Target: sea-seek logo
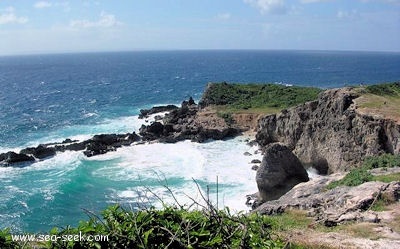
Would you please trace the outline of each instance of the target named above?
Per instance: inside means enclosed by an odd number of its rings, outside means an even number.
[[[65,242],[72,241],[76,242],[85,241],[93,242],[109,241],[109,239],[108,235],[90,235],[82,234],[82,232],[79,232],[79,234],[66,234],[62,235],[34,234],[21,234],[11,235],[13,241],[17,242],[18,241],[25,242],[29,241],[30,242],[47,242],[51,241],[52,242],[61,241]]]

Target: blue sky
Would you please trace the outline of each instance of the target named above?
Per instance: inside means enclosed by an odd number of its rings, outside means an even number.
[[[292,49],[400,51],[400,0],[200,0],[114,0],[62,0],[58,1],[0,0],[0,55],[18,54],[96,51],[199,49]]]

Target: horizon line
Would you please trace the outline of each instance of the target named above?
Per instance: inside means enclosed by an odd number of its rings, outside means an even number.
[[[341,49],[273,49],[251,48],[230,49],[218,48],[209,48],[201,49],[203,48],[185,49],[180,49],[174,48],[176,49],[137,49],[123,50],[125,49],[117,50],[97,50],[89,51],[91,50],[73,51],[52,51],[44,52],[46,51],[28,52],[15,53],[5,54],[0,54],[0,57],[10,57],[27,56],[54,55],[85,54],[108,53],[121,53],[144,52],[178,52],[213,51],[274,51],[301,52],[299,51],[308,52],[344,52],[377,53],[400,53],[400,51],[386,50],[363,50]]]

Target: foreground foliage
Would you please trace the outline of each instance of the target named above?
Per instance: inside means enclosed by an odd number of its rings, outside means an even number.
[[[342,180],[331,182],[333,183],[328,184],[327,189],[332,189],[339,186],[357,186],[369,181],[375,181],[373,180],[380,181],[389,182],[394,180],[398,180],[398,174],[383,176],[373,176],[369,171],[370,169],[379,168],[385,168],[400,167],[400,155],[385,154],[375,157],[370,157],[365,159],[361,167],[351,170]]]
[[[283,248],[285,244],[276,238],[272,238],[270,226],[268,217],[255,214],[246,215],[242,214],[234,215],[230,214],[229,209],[219,210],[212,208],[190,211],[180,207],[167,206],[160,210],[152,208],[139,211],[128,211],[116,204],[104,210],[101,218],[93,215],[86,221],[81,221],[77,227],[67,227],[61,230],[54,228],[49,234],[58,237],[81,233],[86,236],[91,235],[108,235],[108,241],[54,241],[41,244],[39,248],[119,248],[172,248],[176,249],[183,248]],[[22,248],[21,246],[11,241],[9,231],[4,230],[0,235],[0,248]]]

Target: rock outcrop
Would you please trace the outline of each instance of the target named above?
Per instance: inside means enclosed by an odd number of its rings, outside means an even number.
[[[156,140],[160,142],[173,143],[184,140],[190,140],[196,142],[203,142],[210,139],[216,140],[220,140],[237,135],[241,132],[240,128],[232,126],[226,123],[223,118],[219,117],[214,113],[207,113],[207,111],[199,110],[199,106],[190,98],[189,100],[183,102],[180,108],[173,110],[166,114],[161,122],[154,122],[149,125],[142,125],[139,133],[145,141],[151,141]]]
[[[379,222],[379,217],[376,212],[369,211],[371,206],[378,198],[383,196],[386,200],[390,199],[394,202],[398,201],[400,196],[400,182],[385,183],[381,182],[367,182],[361,185],[355,187],[341,186],[330,190],[326,190],[326,186],[329,182],[340,179],[344,174],[339,173],[328,176],[322,176],[305,183],[298,184],[291,190],[277,200],[268,201],[256,208],[254,212],[271,215],[281,213],[289,209],[294,209],[307,210],[309,216],[314,217],[316,221],[324,223],[327,227],[350,221]]]
[[[140,111],[139,118],[142,119],[147,117],[152,114],[163,112],[167,112],[178,109],[179,108],[175,105],[167,105],[163,106],[155,106],[149,109],[141,109]]]
[[[121,134],[102,134],[93,136],[92,138],[81,142],[67,139],[61,143],[40,144],[39,146],[26,148],[22,150],[18,153],[10,151],[9,152],[0,154],[0,166],[17,166],[21,163],[33,163],[36,159],[41,160],[54,156],[57,152],[72,151],[83,151],[84,154],[89,157],[101,154],[104,154],[110,151],[115,151],[118,147],[127,146],[142,139],[134,132],[133,133]]]
[[[280,142],[288,146],[304,165],[312,166],[318,170],[321,175],[345,170],[360,163],[366,157],[385,153],[400,154],[400,125],[393,120],[359,113],[353,100],[360,96],[353,88],[343,88],[327,90],[320,94],[318,99],[283,111],[278,114],[269,115],[259,119],[258,128],[256,139],[261,146],[265,146],[271,143]]]
[[[287,192],[300,182],[304,182],[309,180],[308,175],[306,171],[296,156],[284,145],[277,143],[275,143],[270,145],[266,148],[264,156],[260,166],[257,171],[256,180],[259,191],[260,201],[263,202],[277,199]]]
[[[110,151],[114,151],[121,146],[128,146],[141,140],[146,141],[155,141],[169,143],[173,143],[184,140],[190,140],[196,142],[204,142],[210,139],[219,140],[238,135],[242,131],[240,127],[233,126],[227,123],[214,112],[208,112],[200,109],[191,96],[188,100],[183,101],[181,107],[171,105],[154,107],[148,110],[141,110],[140,118],[144,118],[151,114],[155,114],[161,112],[169,112],[162,117],[160,116],[159,120],[147,125],[142,125],[139,131],[140,136],[135,133],[119,134],[104,134],[96,135],[89,139],[84,141],[74,141],[67,139],[60,143],[56,143],[42,144],[36,147],[31,147],[21,150],[20,153],[10,152],[0,154],[0,166],[12,166],[22,162],[28,163],[54,156],[57,152],[72,151],[82,151],[88,157],[104,154]]]
[[[0,154],[0,166],[4,166],[17,165],[17,166],[23,163],[29,163],[35,161],[35,159],[31,156],[26,155],[21,153],[17,153],[10,151],[9,152]]]

